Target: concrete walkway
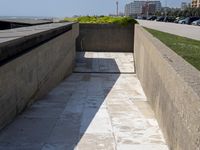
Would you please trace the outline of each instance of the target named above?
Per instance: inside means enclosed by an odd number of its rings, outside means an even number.
[[[99,53],[87,52],[87,53],[77,53],[77,65],[74,73],[46,96],[18,117],[7,127],[0,133],[0,150],[86,150],[168,150],[159,127],[152,111],[144,94],[139,81],[134,73],[133,57],[131,53]]]
[[[160,22],[153,21],[141,20],[136,20],[140,23],[139,24],[145,27],[161,31],[177,35],[193,39],[198,40],[200,40],[200,26],[185,25],[181,24],[170,23]]]

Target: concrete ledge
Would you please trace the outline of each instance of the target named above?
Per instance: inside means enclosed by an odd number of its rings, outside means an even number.
[[[77,51],[92,51],[103,52],[101,51],[108,52],[132,52],[133,50],[133,44],[134,26],[132,25],[124,26],[116,24],[80,24],[80,34],[77,40]]]
[[[3,31],[0,31],[0,65],[4,64],[4,63],[13,58],[17,57],[17,56],[22,54],[40,44],[42,44],[51,39],[59,35],[72,29],[72,23],[57,23],[59,24],[39,25],[41,26],[28,27],[19,29],[15,29]]]
[[[52,20],[40,19],[29,19],[31,18],[23,19],[12,18],[8,19],[2,18],[0,20],[0,30],[3,30],[17,28],[30,26],[39,25],[53,23],[53,21]]]
[[[5,55],[12,57],[17,55],[14,51],[14,44],[17,44],[19,49],[21,42],[22,50],[23,54],[19,55],[3,64],[0,68],[0,129],[10,122],[13,118],[27,107],[32,104],[35,100],[43,96],[50,90],[55,87],[58,83],[71,73],[74,65],[75,55],[75,41],[79,31],[78,24],[70,24],[72,29],[66,31],[68,25],[64,24],[56,25],[52,24],[51,26],[45,26],[48,27],[44,29],[44,26],[37,26],[33,28],[38,29],[42,30],[35,30],[31,31],[29,30],[21,34],[27,34],[28,31],[28,37],[22,35],[22,37],[17,37],[14,41],[0,42],[1,47],[3,47],[2,45],[8,46],[3,50],[9,50],[11,55]],[[8,49],[10,42],[13,44],[11,50]],[[31,28],[23,28],[25,29],[20,29],[20,31],[24,31]],[[26,44],[27,38],[30,42],[27,43],[29,46],[26,45]],[[30,34],[34,32],[40,32],[36,34]],[[31,37],[33,38],[33,44],[31,43]],[[47,41],[45,36],[46,34],[48,39]],[[40,40],[43,40],[42,45]],[[10,54],[9,53],[2,53],[4,54]],[[40,45],[36,45],[37,42]],[[12,34],[13,30],[10,31]]]
[[[136,71],[147,97],[151,104],[154,110],[160,125],[163,131],[171,149],[176,150],[195,150],[200,148],[200,81],[200,72],[193,67],[184,60],[174,52],[145,30],[140,26],[136,24],[135,31],[135,51]]]

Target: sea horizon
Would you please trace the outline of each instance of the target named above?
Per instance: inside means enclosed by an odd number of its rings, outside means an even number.
[[[58,17],[54,17],[40,16],[0,16],[0,19],[49,19],[56,18]]]

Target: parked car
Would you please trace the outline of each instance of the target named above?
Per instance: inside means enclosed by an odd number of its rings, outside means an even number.
[[[174,22],[175,23],[179,23],[180,20],[184,20],[186,18],[184,17],[177,17]]]
[[[197,20],[192,22],[192,25],[196,25],[200,26],[200,19]]]
[[[146,19],[148,20],[156,20],[157,18],[157,16],[151,16]]]
[[[142,19],[145,20],[148,18],[145,16],[143,16]]]
[[[174,22],[176,18],[175,17],[167,16],[166,16],[163,21],[166,22]]]
[[[137,19],[143,19],[142,16],[137,16]]]
[[[161,16],[157,17],[156,21],[164,21],[165,17],[164,16]]]
[[[200,19],[199,17],[188,17],[184,19],[179,21],[179,24],[191,24],[192,22],[197,20]]]
[[[146,20],[146,16],[137,16],[137,19]]]

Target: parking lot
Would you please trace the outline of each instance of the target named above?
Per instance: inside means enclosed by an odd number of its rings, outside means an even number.
[[[181,36],[197,40],[200,40],[200,26],[196,26],[180,24],[164,22],[151,21],[147,20],[137,20],[139,23],[141,25],[148,28],[154,29],[165,32]]]

